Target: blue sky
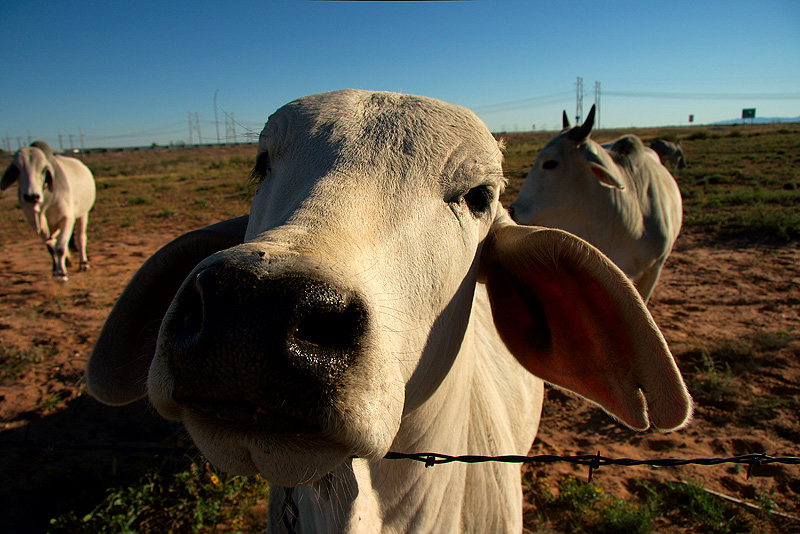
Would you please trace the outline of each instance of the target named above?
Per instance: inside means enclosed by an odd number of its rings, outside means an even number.
[[[576,76],[584,77],[584,115],[594,100],[594,82],[601,82],[601,127],[619,127],[687,124],[689,113],[701,124],[740,117],[743,107],[755,107],[759,117],[800,117],[800,3],[796,0],[704,0],[660,2],[534,1],[488,0],[440,2],[352,2],[287,0],[163,2],[143,0],[121,2],[1,0],[0,45],[6,72],[0,90],[0,138],[9,137],[12,151],[32,137],[59,147],[59,129],[64,147],[79,146],[81,132],[85,146],[124,146],[189,142],[188,112],[197,112],[203,142],[217,141],[216,124],[225,139],[225,112],[234,114],[237,134],[258,131],[273,110],[301,95],[349,87],[427,95],[472,108],[492,130],[557,129],[563,109],[575,116]],[[214,93],[219,121],[215,122]]]

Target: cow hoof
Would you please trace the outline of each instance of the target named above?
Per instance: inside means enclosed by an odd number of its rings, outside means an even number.
[[[79,266],[79,271],[83,272],[86,271],[90,270],[90,266],[88,262],[81,262]]]
[[[53,277],[55,281],[62,282],[68,282],[68,278],[67,274],[65,274],[53,273]]]

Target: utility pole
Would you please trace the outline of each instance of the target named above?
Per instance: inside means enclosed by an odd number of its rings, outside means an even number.
[[[74,152],[73,135],[74,134],[69,134],[69,138],[70,148],[71,152]]]
[[[63,152],[63,147],[62,134],[60,129],[58,129],[58,133],[59,145],[61,152]]]
[[[595,81],[594,90],[594,101],[596,109],[596,119],[595,123],[596,125],[596,129],[600,129],[600,105],[601,89],[601,85],[600,81]]]
[[[84,151],[85,149],[84,143],[84,139],[81,128],[79,126],[78,128],[80,140],[81,151]]]
[[[193,143],[193,131],[192,116],[192,112],[190,111],[188,112],[187,113],[188,120],[189,134],[189,144],[192,145]]]
[[[576,84],[577,91],[576,92],[576,126],[582,124],[582,117],[583,113],[582,110],[583,88],[583,77],[577,77]]]
[[[194,114],[197,133],[198,139],[198,144],[202,144],[202,138],[200,130],[199,114],[200,113],[195,111]]]
[[[217,96],[220,90],[216,89],[214,96],[214,104],[215,120],[217,139],[217,143],[220,144],[220,137],[219,126],[217,110]]]

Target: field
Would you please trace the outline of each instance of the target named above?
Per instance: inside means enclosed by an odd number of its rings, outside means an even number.
[[[180,232],[246,213],[252,191],[247,179],[256,150],[252,145],[83,155],[98,180],[98,198],[89,227],[90,272],[72,272],[66,285],[51,281],[49,256],[23,218],[12,189],[0,196],[0,479],[0,517],[7,532],[263,532],[267,486],[263,480],[225,476],[206,463],[179,428],[162,421],[144,402],[121,408],[102,407],[85,393],[83,370],[95,338],[118,294],[141,263],[153,252]],[[549,389],[540,432],[530,454],[589,455],[639,459],[729,457],[751,453],[800,457],[800,124],[635,130],[646,142],[658,136],[682,141],[690,167],[676,174],[684,199],[685,225],[649,305],[675,356],[697,404],[693,423],[673,434],[635,433],[617,425],[601,411],[559,391]],[[588,468],[557,462],[524,467],[525,523],[527,532],[800,532],[800,466],[777,463],[754,467],[748,480],[746,464],[654,468],[606,466],[594,471],[591,484],[586,483]],[[512,201],[537,153],[552,133],[507,134],[505,203]],[[601,131],[592,136],[603,143],[623,132]],[[739,504],[711,494],[708,490],[739,500]]]

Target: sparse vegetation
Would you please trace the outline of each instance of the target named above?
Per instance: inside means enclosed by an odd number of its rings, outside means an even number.
[[[258,532],[264,529],[263,513],[252,514],[250,509],[264,504],[268,493],[268,484],[258,476],[252,477],[233,476],[218,472],[201,458],[190,462],[187,469],[173,474],[162,474],[158,468],[149,471],[133,484],[109,489],[104,499],[89,512],[79,516],[72,511],[49,521],[55,533],[74,534],[89,532],[100,534],[160,534],[168,532],[178,534],[210,533],[218,531],[239,532]]]
[[[540,518],[552,524],[558,532],[608,534],[646,534],[652,531],[653,509],[651,504],[621,499],[608,494],[600,487],[578,480],[572,474],[559,479],[557,493],[552,493],[544,481],[527,482],[534,504],[540,512]]]
[[[662,480],[655,482],[633,480],[632,495],[625,500],[608,494],[600,487],[568,475],[559,480],[555,491],[551,490],[548,481],[526,473],[523,478],[526,497],[532,505],[540,531],[555,534],[647,534],[660,531],[659,525],[667,519],[682,532],[694,532],[708,534],[744,534],[760,532],[762,527],[772,519],[769,514],[774,505],[771,494],[760,494],[755,504],[760,511],[755,514],[746,512],[741,508],[704,490],[702,484],[691,481],[675,482]]]
[[[27,348],[21,349],[5,346],[0,344],[0,385],[4,385],[15,380],[27,369],[33,365],[39,364],[45,361],[56,352],[57,348],[52,343],[36,343]]]

